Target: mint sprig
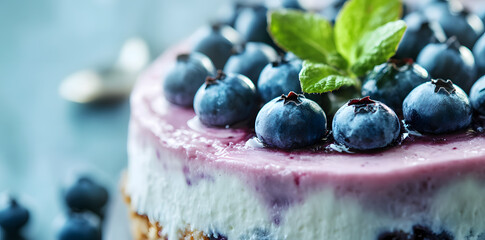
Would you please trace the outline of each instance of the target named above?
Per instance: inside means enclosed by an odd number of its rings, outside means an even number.
[[[303,12],[295,10],[280,10],[269,12],[269,30],[275,42],[284,49],[293,53],[304,60],[303,67],[300,73],[300,80],[303,91],[309,93],[321,93],[336,90],[344,86],[352,86],[361,87],[358,77],[364,75],[375,66],[386,61],[394,54],[406,28],[406,24],[402,20],[398,20],[401,13],[401,5],[400,0],[350,0],[341,11],[334,27],[325,19],[316,14]]]

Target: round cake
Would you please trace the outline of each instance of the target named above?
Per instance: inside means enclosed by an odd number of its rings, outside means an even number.
[[[207,127],[200,122],[192,108],[179,107],[166,101],[161,89],[161,82],[178,54],[190,50],[190,41],[167,50],[140,78],[131,97],[131,115],[128,144],[129,163],[124,185],[124,191],[132,216],[132,223],[135,239],[261,239],[335,239],[344,240],[367,239],[485,239],[485,134],[477,129],[453,134],[425,137],[408,135],[399,145],[380,151],[357,153],[341,152],[331,144],[288,151],[265,147],[256,139],[254,130],[246,127],[220,128]]]

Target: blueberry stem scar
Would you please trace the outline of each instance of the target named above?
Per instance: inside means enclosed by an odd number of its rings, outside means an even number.
[[[432,84],[436,85],[435,86],[434,92],[437,93],[441,89],[445,90],[448,94],[451,94],[455,92],[456,90],[451,80],[446,80],[446,81],[442,79],[435,79],[437,80],[432,80]]]
[[[360,99],[353,99],[349,101],[348,106],[355,105],[365,105],[377,103],[373,100],[369,98],[371,97],[367,96],[365,97],[364,97]]]
[[[218,74],[214,77],[208,76],[206,79],[205,84],[206,82],[206,87],[210,85],[216,84],[217,80],[223,80],[226,76],[226,75],[222,70],[218,70],[217,73]]]
[[[292,102],[298,105],[302,103],[300,99],[298,98],[302,95],[296,93],[292,91],[291,91],[286,95],[282,94],[280,100],[284,100],[284,104],[288,104],[288,103]]]

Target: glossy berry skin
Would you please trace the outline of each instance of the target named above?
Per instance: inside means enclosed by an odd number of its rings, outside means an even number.
[[[102,238],[101,230],[100,225],[100,221],[95,216],[87,214],[79,214],[72,213],[68,217],[65,222],[58,234],[58,240],[101,240]]]
[[[170,102],[177,105],[185,107],[191,107],[192,105],[194,96],[199,87],[204,83],[206,77],[215,75],[216,70],[209,58],[201,53],[194,52],[189,55],[185,54],[179,55],[175,64],[169,71],[164,80],[162,85],[165,98]]]
[[[231,56],[228,60],[224,68],[224,72],[229,73],[238,73],[243,75],[249,78],[252,82],[256,84],[260,74],[264,67],[269,63],[277,60],[277,54],[275,50],[271,47],[263,43],[250,42],[245,45],[240,53]]]
[[[258,100],[256,89],[253,83],[246,77],[240,74],[226,74],[219,72],[217,78],[208,78],[205,84],[199,88],[194,99],[194,110],[201,122],[208,126],[225,126],[234,124],[248,119],[253,113],[257,105]]]
[[[443,30],[440,25],[433,22],[428,21],[425,16],[418,12],[413,12],[404,18],[407,25],[408,26],[398,47],[395,57],[400,59],[405,58],[410,58],[416,60],[418,55],[423,48],[429,43],[442,42],[446,41],[446,36]]]
[[[402,106],[402,102],[409,92],[417,86],[430,80],[428,72],[423,68],[417,64],[413,63],[411,59],[405,60],[396,60],[392,60],[377,66],[368,75],[365,80],[361,90],[362,96],[370,96],[370,98],[384,103],[395,111],[400,111]]]
[[[24,207],[18,203],[15,199],[11,198],[8,203],[6,207],[0,210],[0,226],[5,232],[10,233],[17,233],[29,221],[30,215],[29,210]]]
[[[199,38],[194,45],[193,51],[199,52],[205,55],[210,58],[216,69],[222,69],[230,56],[231,56],[234,46],[242,43],[242,39],[239,33],[230,26],[218,24],[213,24],[209,29],[205,29]]]
[[[421,52],[418,57],[417,63],[426,69],[432,78],[450,79],[457,85],[467,92],[468,92],[476,79],[476,70],[475,61],[473,55],[469,49],[463,46],[459,45],[455,38],[451,38],[445,43],[428,44]]]
[[[485,115],[485,76],[482,76],[472,87],[471,91],[470,92],[470,102],[474,110],[481,115]]]
[[[255,5],[251,6],[245,6],[240,8],[238,16],[235,22],[235,28],[242,36],[245,41],[250,42],[261,42],[269,44],[273,44],[272,40],[268,33],[267,28],[267,22],[266,15],[268,10],[265,6],[259,5]]]
[[[264,105],[257,115],[255,123],[255,131],[258,138],[265,146],[286,149],[299,148],[315,144],[325,136],[326,132],[326,115],[320,106],[315,102],[304,97],[303,95],[290,92],[287,96],[283,95],[272,100]]]
[[[70,210],[76,212],[89,211],[96,214],[101,215],[103,214],[102,211],[108,200],[108,192],[106,188],[98,184],[88,177],[82,176],[71,186],[66,189],[64,195],[65,201]]]
[[[301,69],[301,62],[296,60],[291,62],[281,59],[281,60],[267,64],[261,73],[258,80],[257,85],[258,92],[263,103],[266,103],[275,98],[291,91],[297,92],[297,93],[301,92],[301,88],[299,80],[299,73]]]
[[[473,49],[473,54],[475,58],[477,69],[477,77],[481,77],[481,76],[485,75],[485,34],[483,35],[482,35],[476,43]]]
[[[419,132],[437,134],[451,132],[465,128],[470,125],[472,118],[472,109],[468,97],[464,91],[449,80],[445,81],[441,79],[437,79],[420,85],[410,92],[403,103],[403,114],[406,123]]]
[[[332,126],[334,139],[337,143],[342,144],[352,149],[361,150],[367,150],[383,148],[389,145],[399,137],[400,131],[400,122],[394,111],[384,104],[378,101],[371,100],[368,96],[364,98],[351,100],[342,106],[337,112],[334,117]]]
[[[477,40],[484,32],[484,25],[478,16],[460,8],[461,7],[455,8],[446,1],[438,1],[427,6],[423,12],[429,20],[438,22],[448,37],[456,36],[459,42],[471,49]]]

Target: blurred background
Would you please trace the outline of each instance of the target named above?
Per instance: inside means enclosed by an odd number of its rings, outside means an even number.
[[[112,198],[116,197],[121,172],[126,166],[126,137],[130,110],[128,100],[99,104],[80,104],[67,101],[60,97],[58,90],[61,83],[67,76],[82,69],[96,69],[113,65],[124,42],[132,36],[142,37],[148,44],[152,58],[159,55],[164,49],[189,35],[197,28],[214,17],[220,6],[229,3],[222,0],[197,1],[193,0],[91,0],[75,1],[65,0],[15,1],[0,1],[0,193],[16,195],[32,212],[27,234],[27,239],[55,239],[56,221],[64,215],[65,210],[60,191],[76,174],[88,172],[109,188]],[[119,227],[120,232],[126,233],[126,229]]]
[[[132,37],[138,37],[145,40],[152,60],[168,47],[184,39],[204,24],[214,20],[230,8],[231,2],[226,0],[136,0],[85,0],[81,1],[61,0],[2,0],[0,4],[0,195],[11,194],[18,197],[29,209],[32,217],[26,233],[26,239],[54,239],[66,210],[62,198],[62,190],[79,174],[88,173],[109,189],[111,200],[109,207],[104,239],[130,239],[124,220],[126,215],[121,204],[118,186],[121,174],[127,163],[126,149],[127,131],[130,110],[128,99],[94,104],[71,103],[60,96],[59,87],[68,76],[83,69],[97,70],[110,67],[117,61],[123,44]],[[322,7],[334,0],[301,0],[307,4]],[[477,4],[483,0],[468,0]]]

